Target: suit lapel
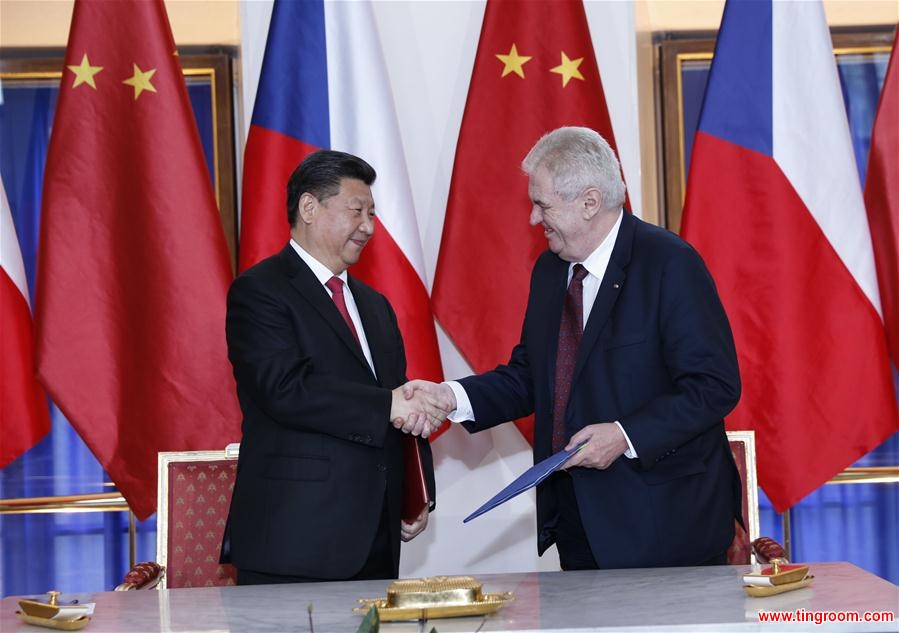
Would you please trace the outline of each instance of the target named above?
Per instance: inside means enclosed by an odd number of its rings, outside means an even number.
[[[387,373],[390,369],[385,360],[387,353],[387,342],[392,339],[384,332],[385,326],[377,310],[370,292],[366,291],[355,278],[348,276],[348,284],[359,312],[377,377],[380,384],[392,384],[393,377]]]
[[[610,315],[624,285],[626,277],[625,270],[630,260],[636,221],[631,214],[625,211],[613,251],[590,314],[579,349],[572,379],[572,386],[576,383],[577,379],[598,339]]]
[[[291,284],[301,295],[320,315],[328,324],[337,336],[364,365],[369,366],[358,343],[353,336],[328,293],[312,271],[293,249],[289,243],[281,253],[281,257],[284,268]]]

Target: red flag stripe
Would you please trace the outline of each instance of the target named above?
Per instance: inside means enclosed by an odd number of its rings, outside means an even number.
[[[24,453],[46,435],[50,428],[47,399],[34,378],[32,318],[30,310],[25,298],[3,268],[0,269],[0,366],[0,420],[3,437],[0,443],[0,468],[4,467]]]
[[[282,248],[289,238],[289,230],[286,206],[286,184],[295,167],[310,153],[320,149],[281,133],[258,126],[251,126],[244,155],[241,228],[239,248],[239,270],[243,271]]]
[[[882,321],[786,178],[770,158],[700,132],[694,144],[688,205],[691,214],[689,236],[714,274],[736,341],[744,392],[739,405],[727,419],[728,428],[757,430],[759,483],[779,511],[784,511],[887,438],[896,428],[885,348]],[[756,204],[755,193],[765,191],[765,205]]]

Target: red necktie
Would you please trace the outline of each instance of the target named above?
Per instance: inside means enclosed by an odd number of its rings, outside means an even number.
[[[559,332],[554,389],[553,412],[553,429],[552,444],[554,453],[563,449],[568,440],[565,424],[565,414],[571,390],[571,386],[578,350],[583,334],[583,281],[588,271],[580,264],[576,264],[573,269],[573,274],[565,298]]]
[[[357,342],[359,342],[359,338],[355,327],[346,306],[343,290],[343,281],[338,277],[334,276],[329,279],[325,285],[332,292],[332,299],[336,307],[340,313]]]

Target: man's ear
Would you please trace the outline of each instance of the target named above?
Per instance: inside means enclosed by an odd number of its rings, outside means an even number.
[[[319,202],[315,196],[308,192],[301,194],[298,204],[298,219],[306,224],[310,224],[318,209]]]
[[[601,191],[596,188],[589,188],[581,195],[581,200],[583,216],[585,220],[589,220],[602,210],[604,197]]]

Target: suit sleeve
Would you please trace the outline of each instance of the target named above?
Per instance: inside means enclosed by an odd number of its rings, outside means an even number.
[[[244,275],[236,279],[229,292],[226,325],[229,356],[239,388],[263,413],[278,424],[288,427],[321,433],[377,446],[383,446],[391,405],[391,390],[348,380],[336,374],[317,371],[313,360],[302,347],[290,314],[281,298],[264,281],[252,276]]]
[[[465,390],[471,402],[475,420],[461,423],[471,433],[484,430],[505,422],[518,419],[530,415],[534,410],[533,380],[526,346],[522,340],[513,350],[508,363],[497,367],[492,371],[462,379],[458,381]],[[526,331],[527,316],[522,331]]]
[[[644,467],[649,469],[661,458],[717,424],[735,407],[740,395],[740,378],[735,348],[729,323],[710,274],[698,254],[692,248],[684,247],[667,260],[661,283],[660,311],[661,353],[674,387],[670,392],[655,398],[620,420]]]

